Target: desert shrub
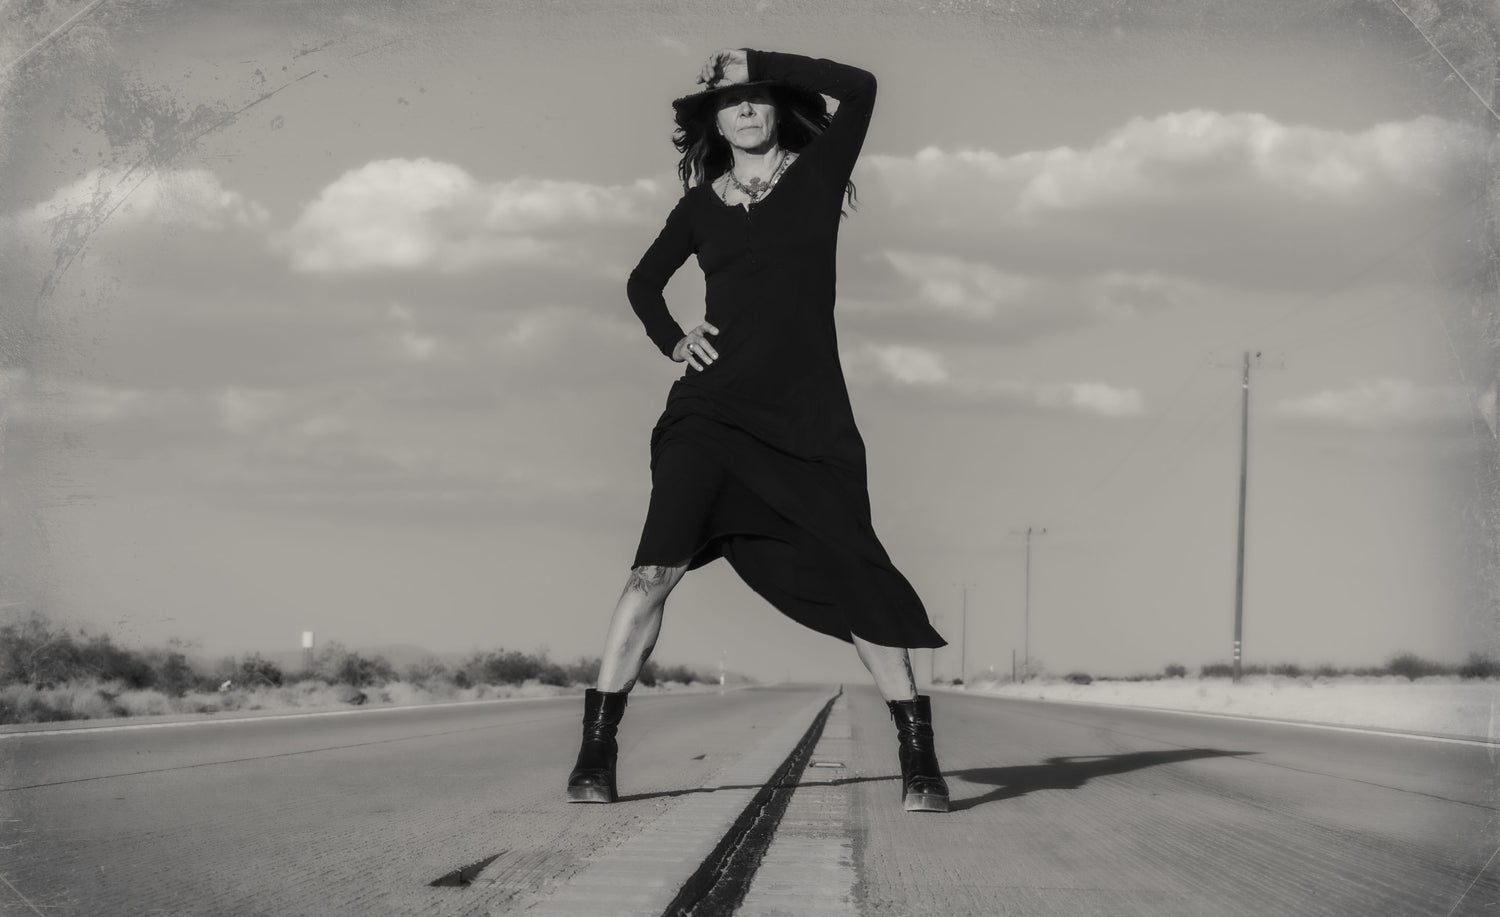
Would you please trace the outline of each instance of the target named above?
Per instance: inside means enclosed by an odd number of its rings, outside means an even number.
[[[81,674],[77,663],[77,648],[70,633],[54,626],[40,615],[34,614],[24,619],[0,625],[0,683],[30,685],[36,687],[48,687],[68,680]]]
[[[1313,670],[1313,676],[1321,678],[1336,678],[1342,675],[1343,671],[1336,667],[1330,664],[1321,664]]]
[[[52,623],[40,615],[34,614],[24,619],[0,624],[0,684],[27,684],[38,688],[53,687],[83,680],[118,683],[126,689],[141,690],[165,684],[172,690],[190,685],[193,679],[185,658],[179,653],[141,652],[117,646],[108,635],[91,635],[80,629],[76,633]]]
[[[1081,672],[1073,672],[1065,676],[1065,681],[1075,684],[1084,685],[1088,685],[1092,683],[1093,679],[1089,674]]]
[[[1163,671],[1166,678],[1185,678],[1189,672],[1185,665],[1175,664],[1168,664]]]
[[[673,682],[683,684],[691,684],[705,679],[697,673],[682,665],[658,667],[655,672],[655,676],[658,682]]]
[[[152,687],[155,681],[156,671],[142,654],[115,645],[107,635],[90,636],[80,647],[79,658],[86,673],[95,678],[120,683],[127,688],[138,690]]]
[[[34,723],[63,721],[81,718],[82,714],[76,712],[70,698],[61,702],[55,691],[26,684],[10,684],[0,687],[0,724]]]
[[[1393,675],[1402,676],[1414,681],[1418,678],[1435,675],[1447,674],[1448,670],[1440,664],[1420,657],[1413,653],[1400,653],[1390,659],[1386,666],[1386,673]]]
[[[140,654],[115,646],[108,636],[89,636],[81,629],[76,636],[64,628],[56,626],[40,615],[33,615],[25,619],[0,626],[0,683],[27,684],[37,687],[51,687],[82,679],[119,681],[133,688],[148,687],[154,679],[153,669]]]
[[[201,678],[188,662],[184,654],[177,652],[169,652],[157,663],[155,683],[159,690],[171,697],[181,697],[189,691],[199,686]]]
[[[1458,674],[1464,679],[1483,679],[1500,677],[1500,662],[1491,657],[1478,653],[1471,653],[1465,663],[1459,667]]]
[[[596,684],[602,660],[598,657],[580,657],[576,662],[566,668],[566,676],[571,684],[591,685]]]
[[[245,687],[280,687],[284,681],[284,674],[279,666],[257,654],[252,654],[240,660],[230,679],[237,685]]]
[[[52,687],[38,687],[17,684],[0,687],[0,723],[29,723],[101,718],[128,715],[129,711],[116,702],[121,692],[119,683],[103,684],[94,681],[83,680]]]
[[[519,652],[500,650],[487,653],[477,653],[464,663],[462,670],[471,684],[499,684],[509,682],[518,683],[535,674],[536,669],[531,660]]]
[[[382,685],[397,678],[397,673],[389,661],[378,655],[368,657],[347,649],[339,642],[330,642],[320,650],[309,673],[312,677],[331,685],[338,684],[359,688]]]
[[[543,684],[566,687],[570,682],[569,674],[562,667],[546,659],[544,655],[530,654],[512,650],[498,650],[483,654],[476,654],[465,663],[461,670],[466,674],[469,684],[520,684],[529,680],[535,680]]]
[[[1220,662],[1205,665],[1200,667],[1200,677],[1207,678],[1214,678],[1233,677],[1234,671],[1233,663],[1227,662]],[[1270,670],[1265,664],[1252,665],[1241,662],[1241,674],[1246,676],[1255,675],[1264,675],[1269,674]]]
[[[1272,666],[1270,670],[1271,674],[1296,678],[1300,678],[1305,673],[1299,665],[1289,663]]]
[[[341,657],[334,673],[336,682],[356,688],[381,685],[396,679],[396,674],[391,664],[382,656],[365,657],[356,652],[348,652]]]
[[[417,685],[451,685],[453,680],[453,673],[448,666],[436,659],[427,659],[408,666],[403,674],[403,678],[406,682]]]
[[[659,666],[653,660],[647,660],[642,666],[637,679],[638,683],[647,687],[652,687],[656,685],[658,681]]]

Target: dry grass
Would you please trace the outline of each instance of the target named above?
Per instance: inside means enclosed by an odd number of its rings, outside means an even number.
[[[1020,684],[980,680],[968,689],[976,693],[1004,696],[1207,712],[1493,739],[1500,736],[1500,679],[1463,679],[1456,676],[1434,676],[1413,680],[1399,676],[1354,676],[1330,678],[1263,675],[1245,678],[1239,685],[1222,678],[1181,678],[1135,681],[1095,681],[1088,685],[1047,677]]]
[[[584,686],[560,687],[531,680],[518,685],[481,685],[461,689],[444,680],[424,686],[402,681],[361,689],[309,680],[278,687],[234,688],[221,692],[190,692],[177,698],[156,690],[128,690],[119,682],[78,682],[55,688],[36,688],[24,685],[0,686],[0,724],[20,724],[108,718],[164,716],[256,711],[270,713],[375,707],[416,706],[427,704],[513,698],[539,698],[582,693]],[[686,690],[684,685],[668,682],[655,690]],[[710,686],[694,684],[693,689],[708,690]],[[637,688],[644,694],[653,689]]]

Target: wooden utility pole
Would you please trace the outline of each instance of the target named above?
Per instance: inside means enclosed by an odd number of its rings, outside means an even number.
[[[1247,490],[1248,468],[1248,417],[1250,382],[1250,352],[1245,350],[1243,364],[1242,389],[1242,411],[1237,552],[1236,596],[1235,602],[1233,657],[1233,682],[1238,683],[1242,678],[1242,640],[1245,556]]]
[[[1046,529],[1028,526],[1025,532],[1011,532],[1017,535],[1024,535],[1026,539],[1025,560],[1025,592],[1024,615],[1023,658],[1021,673],[1021,680],[1028,680],[1030,676],[1029,635],[1030,623],[1031,573],[1031,545],[1033,535],[1046,535]]]
[[[961,640],[961,654],[959,678],[964,685],[968,686],[967,673],[967,655],[966,651],[967,625],[967,584],[963,584],[962,589],[962,617]]]

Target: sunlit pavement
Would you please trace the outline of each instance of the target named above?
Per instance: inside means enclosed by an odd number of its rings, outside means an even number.
[[[959,915],[1488,914],[1500,901],[1494,749],[1219,719],[948,694],[933,697],[939,752],[952,788],[953,812],[919,815],[901,810],[894,727],[880,698],[866,687],[785,686],[717,694],[633,698],[621,734],[621,801],[614,805],[568,805],[561,787],[576,747],[581,704],[571,699],[154,729],[3,737],[0,914],[664,914],[697,895],[697,914]],[[764,789],[777,773],[792,775],[781,792]]]

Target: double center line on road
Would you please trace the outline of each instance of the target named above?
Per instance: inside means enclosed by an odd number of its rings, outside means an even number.
[[[834,697],[830,698],[778,770],[757,794],[724,836],[714,851],[687,881],[662,917],[685,917],[733,913],[744,899],[761,861],[771,842],[822,732],[840,690]]]
[[[840,692],[824,700],[817,700],[781,724],[757,746],[647,828],[573,876],[565,886],[526,912],[533,917],[596,917],[603,912],[615,917],[716,917],[732,913],[744,897]]]

